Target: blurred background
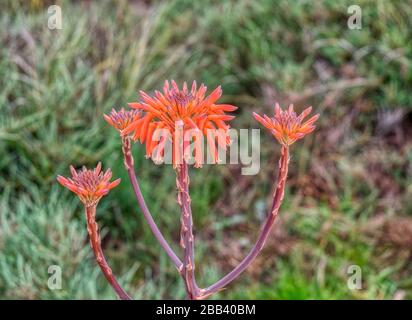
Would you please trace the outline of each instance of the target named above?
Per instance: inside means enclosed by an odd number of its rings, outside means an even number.
[[[93,166],[100,160],[124,181],[100,202],[97,218],[102,230],[104,249],[115,273],[127,290],[137,299],[184,298],[184,289],[175,269],[154,239],[139,211],[124,169],[118,134],[102,119],[102,114],[137,99],[139,88],[150,92],[161,87],[165,79],[204,82],[211,90],[221,83],[224,94],[221,101],[239,106],[233,124],[234,128],[262,128],[251,116],[252,111],[271,113],[275,100],[285,106],[293,102],[299,112],[309,104],[321,115],[316,132],[293,146],[287,192],[278,220],[264,250],[248,270],[215,298],[246,299],[412,299],[412,166],[412,1],[274,1],[270,0],[208,1],[84,1],[2,0],[0,17],[0,299],[111,299],[116,298],[94,261],[87,238],[83,210],[77,198],[56,183],[56,174],[69,175],[69,164]],[[191,170],[191,190],[196,239],[197,278],[200,286],[208,286],[233,268],[253,245],[270,201],[280,149],[268,132],[261,130],[261,170],[256,176],[241,176],[239,165],[209,166]],[[179,213],[175,197],[175,176],[171,166],[157,166],[144,158],[143,148],[136,144],[134,150],[136,168],[146,200],[158,224],[178,251]],[[48,29],[48,7],[54,3],[62,7],[62,29]],[[48,289],[49,269],[52,265],[60,266],[62,274],[61,290]],[[362,10],[361,29],[350,29],[348,7],[356,3]],[[350,289],[351,265],[361,272],[361,289]]]

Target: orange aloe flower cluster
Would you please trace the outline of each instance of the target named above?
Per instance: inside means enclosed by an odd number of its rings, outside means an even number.
[[[73,166],[70,166],[70,170],[73,178],[66,178],[60,175],[56,178],[60,184],[77,194],[80,199],[86,207],[96,206],[100,199],[120,183],[120,178],[110,182],[113,173],[108,168],[105,173],[101,171],[101,163],[99,162],[96,168],[92,170],[88,170],[84,165],[81,171],[76,171]]]
[[[173,81],[165,81],[163,92],[155,91],[152,96],[140,90],[142,101],[129,104],[130,110],[121,109],[117,111],[114,109],[103,118],[121,134],[125,166],[138,204],[152,232],[179,272],[184,282],[188,299],[204,299],[221,290],[240,275],[254,260],[262,249],[269,235],[283,200],[289,164],[289,146],[314,130],[318,113],[305,120],[312,110],[311,106],[307,108],[298,116],[291,104],[287,110],[282,110],[278,104],[275,105],[273,117],[253,113],[254,118],[269,130],[281,145],[281,153],[276,184],[271,206],[255,243],[243,260],[229,273],[213,284],[205,288],[198,287],[195,274],[193,222],[189,189],[189,171],[186,150],[181,157],[173,153],[173,163],[176,173],[177,198],[181,211],[181,225],[180,244],[184,255],[180,259],[163,236],[156,224],[145,202],[136,177],[131,149],[131,140],[138,141],[146,146],[146,156],[154,159],[163,156],[166,141],[174,146],[197,141],[205,136],[216,163],[218,159],[218,147],[226,149],[230,142],[228,131],[230,127],[228,122],[235,117],[226,113],[234,111],[238,108],[229,104],[216,104],[222,93],[220,85],[208,95],[206,85],[201,84],[199,88],[194,80],[190,90],[185,82],[181,88]],[[121,299],[130,299],[115,279],[103,255],[95,216],[95,209],[100,199],[119,183],[120,179],[110,182],[112,175],[111,171],[102,172],[100,162],[94,170],[88,170],[84,167],[80,172],[71,167],[72,178],[57,177],[60,183],[79,196],[86,209],[87,224],[92,246],[96,259],[108,281]],[[201,167],[203,162],[203,150],[194,148],[195,167]],[[157,132],[164,129],[169,135],[160,136]],[[155,154],[156,149],[161,154]],[[189,133],[189,139],[185,138]]]
[[[115,187],[120,183],[120,178],[110,182],[113,173],[108,169],[102,173],[100,161],[94,169],[88,169],[83,166],[82,170],[76,171],[73,166],[69,166],[73,178],[66,178],[59,175],[57,179],[59,183],[73,192],[79,197],[85,208],[86,223],[92,249],[99,267],[107,280],[120,299],[127,300],[131,299],[119,284],[107,262],[103,253],[98,226],[96,220],[96,207],[100,199],[109,193],[109,191]]]
[[[141,112],[137,110],[130,110],[126,111],[123,107],[118,111],[117,111],[113,108],[111,112],[108,115],[104,114],[103,116],[104,118],[109,124],[120,132],[121,132],[125,129],[131,124],[141,119]]]
[[[224,113],[234,111],[237,107],[227,104],[216,104],[217,100],[221,97],[222,91],[220,85],[210,95],[206,96],[207,87],[202,83],[198,89],[195,80],[189,90],[185,81],[181,90],[173,79],[170,84],[166,79],[162,92],[156,91],[152,96],[140,90],[142,101],[128,104],[131,108],[144,111],[144,116],[135,120],[122,131],[123,136],[133,132],[132,139],[146,144],[146,157],[161,157],[167,140],[166,136],[159,137],[155,132],[163,129],[167,131],[174,147],[181,145],[184,140],[187,144],[191,141],[186,137],[189,132],[193,135],[193,140],[206,136],[210,150],[216,163],[218,159],[217,144],[226,151],[226,146],[230,141],[227,131],[230,127],[226,122],[231,120],[235,117]],[[195,167],[201,167],[203,156],[201,147],[194,149]],[[173,165],[181,164],[182,160],[179,152],[173,152]],[[153,155],[156,146],[159,154]],[[208,136],[208,129],[211,134]]]
[[[311,113],[312,107],[306,108],[298,117],[294,110],[293,104],[291,104],[287,110],[283,111],[277,102],[274,109],[274,115],[271,119],[266,115],[261,116],[253,112],[255,119],[268,129],[282,145],[288,146],[315,130],[314,122],[319,118],[318,114],[313,116],[308,120],[302,124],[303,119]]]

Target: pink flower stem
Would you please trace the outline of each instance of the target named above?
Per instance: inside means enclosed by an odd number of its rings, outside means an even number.
[[[135,173],[134,166],[134,162],[131,151],[131,142],[129,137],[124,137],[122,140],[122,149],[124,156],[124,163],[134,191],[134,193],[140,208],[153,234],[161,246],[170,258],[174,264],[176,268],[180,271],[182,267],[182,262],[175,253],[166,240],[157,226],[146,204],[144,199],[137,179]]]
[[[94,253],[97,262],[106,279],[112,287],[120,299],[125,300],[131,300],[131,298],[122,288],[117,281],[113,274],[111,269],[108,264],[103,253],[101,246],[101,242],[97,223],[95,218],[96,216],[96,206],[92,206],[90,207],[85,207],[86,220],[87,224],[87,228],[90,239],[90,243]]]
[[[253,261],[262,249],[274,223],[283,199],[288,170],[289,158],[289,151],[288,146],[282,145],[281,156],[279,163],[279,168],[277,186],[274,193],[272,206],[255,244],[245,258],[229,273],[214,284],[204,289],[200,289],[200,298],[205,298],[221,290],[240,275]]]
[[[191,207],[190,203],[191,201],[189,194],[189,183],[188,164],[183,160],[183,164],[179,165],[176,170],[176,183],[178,194],[178,202],[181,209],[181,237],[180,244],[184,251],[184,258],[183,265],[180,271],[185,284],[187,295],[187,299],[192,300],[197,299],[199,289],[196,283],[195,276],[194,240],[193,231],[193,223]]]

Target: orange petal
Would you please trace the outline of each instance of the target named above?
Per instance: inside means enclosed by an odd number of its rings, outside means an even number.
[[[214,110],[221,110],[226,112],[230,112],[234,111],[238,109],[238,107],[232,105],[226,104],[215,104],[217,105],[212,105],[211,109]]]
[[[108,190],[112,189],[118,185],[119,185],[119,184],[121,181],[121,179],[119,178],[110,183],[107,187],[107,189],[110,189]]]
[[[142,108],[142,104],[137,102],[130,102],[132,103],[128,103],[128,106],[134,109],[140,109]]]

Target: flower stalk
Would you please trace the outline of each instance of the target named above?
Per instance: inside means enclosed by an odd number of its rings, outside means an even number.
[[[129,136],[124,136],[126,137],[122,137],[122,149],[124,157],[124,161],[125,167],[128,173],[129,178],[131,182],[135,197],[141,210],[143,215],[149,226],[153,234],[161,246],[172,261],[175,266],[178,270],[181,270],[182,262],[170,246],[159,229],[150,212],[147,206],[143,196],[135,173],[134,166],[134,160],[131,151],[131,142]]]
[[[189,183],[188,165],[184,160],[183,163],[176,168],[176,184],[178,193],[177,198],[178,203],[181,209],[181,215],[180,219],[181,223],[180,240],[180,244],[184,252],[184,258],[182,267],[180,272],[185,284],[187,295],[187,299],[192,300],[197,299],[199,289],[196,283],[195,276],[194,238],[193,231],[193,221],[191,207],[191,201],[189,193]]]
[[[281,157],[279,161],[279,168],[277,184],[273,197],[273,201],[269,212],[255,244],[245,258],[229,273],[214,284],[205,289],[201,290],[201,298],[205,298],[223,289],[227,285],[238,277],[254,260],[261,251],[269,235],[278,213],[283,199],[288,170],[289,158],[289,150],[288,146],[282,146],[281,153]]]
[[[99,266],[106,279],[121,300],[131,300],[130,296],[126,293],[124,289],[121,287],[113,274],[112,270],[108,264],[101,247],[101,243],[98,225],[95,218],[96,216],[96,206],[87,207],[86,205],[85,212],[87,225],[87,229],[89,236],[90,240],[90,244],[92,248],[94,255]]]

